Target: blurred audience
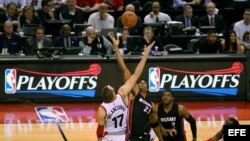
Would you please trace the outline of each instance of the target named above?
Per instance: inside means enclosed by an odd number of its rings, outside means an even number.
[[[195,7],[200,6],[201,0],[173,0],[173,8],[175,9],[182,8],[186,5],[191,5]]]
[[[13,27],[13,23],[10,21],[6,21],[4,24],[4,34],[0,35],[0,52],[2,53],[3,48],[5,48],[6,49],[8,54],[15,54],[19,53],[22,49],[23,48],[22,39],[20,36],[15,33],[14,32]]]
[[[6,8],[8,4],[12,3],[16,4],[17,8],[20,9],[21,9],[26,6],[27,2],[26,4],[26,0],[1,0],[0,3],[0,9],[1,9],[5,10],[5,6]]]
[[[88,24],[92,25],[95,29],[112,28],[114,28],[114,17],[107,12],[108,8],[108,5],[104,3],[101,3],[99,7],[99,11],[91,14],[89,17],[88,22]]]
[[[112,45],[110,41],[105,37],[104,36],[96,35],[96,29],[92,26],[90,26],[86,28],[86,37],[83,37],[79,42],[79,46],[83,48],[83,52],[82,50],[83,55],[99,55],[104,56],[113,54],[112,53]]]
[[[221,42],[223,51],[225,53],[235,53],[239,54],[244,53],[244,50],[241,45],[239,40],[237,39],[236,34],[233,30],[227,30],[224,34],[224,40]]]
[[[100,0],[77,0],[77,7],[85,12],[91,12],[96,11],[100,8],[99,7]]]
[[[236,32],[237,37],[241,42],[244,46],[246,48],[250,49],[250,9],[245,9],[243,16],[243,20],[241,20],[235,23],[234,27],[234,31]]]
[[[18,13],[17,15],[17,5],[14,3],[8,3],[7,7],[6,12],[0,13],[0,25],[5,23],[7,20],[12,22],[12,23],[16,28],[18,24],[17,17]]]
[[[129,36],[129,32],[128,28],[123,28],[122,33],[121,31],[121,36],[119,38],[119,46],[118,46],[120,51],[122,55],[129,54],[132,52],[135,52],[136,50],[135,45],[133,39],[132,40]]]
[[[56,19],[56,15],[54,11],[53,10],[53,4],[52,0],[42,0],[42,9],[37,10],[38,15],[40,18],[43,24],[44,24],[49,20],[54,20]]]
[[[117,11],[121,11],[125,8],[124,7],[123,1],[125,0],[101,0],[102,2],[108,5],[108,9],[111,10]]]
[[[124,1],[125,5],[129,4],[133,4],[135,7],[135,11],[151,11],[152,4],[152,0],[126,0]]]
[[[27,6],[31,6],[36,10],[43,8],[42,7],[42,0],[26,0],[26,4]]]
[[[222,48],[221,41],[218,40],[217,33],[215,30],[210,30],[207,34],[207,36],[202,38],[196,43],[195,44],[194,52],[199,53],[203,53],[207,54],[214,53],[220,53],[222,52]]]
[[[149,45],[150,44],[155,41],[155,43],[150,53],[152,55],[154,55],[155,51],[163,51],[163,46],[161,40],[157,37],[154,36],[154,32],[152,27],[145,27],[143,33],[143,38],[139,40],[138,44],[140,52],[143,52],[144,47]]]
[[[67,20],[72,20],[72,23],[75,24],[80,24],[87,20],[85,13],[81,10],[77,8],[76,7],[76,0],[67,0],[67,8],[63,9],[60,13],[60,20],[69,19]]]
[[[40,25],[42,24],[40,19],[36,13],[33,7],[31,6],[27,6],[23,8],[21,15],[19,15],[18,19],[19,23],[18,27],[18,31],[22,31],[23,25],[28,24],[35,24]]]
[[[61,35],[57,37],[56,38],[54,42],[54,46],[57,47],[76,47],[78,46],[78,42],[76,37],[72,36],[71,35],[71,27],[67,24],[66,24],[62,26],[61,31]]]
[[[178,21],[182,22],[184,26],[184,31],[189,32],[187,31],[192,31],[198,29],[200,26],[199,17],[198,17],[194,15],[193,14],[193,8],[191,6],[187,5],[186,4],[183,8],[183,14],[178,16],[177,16],[175,20]]]
[[[154,1],[152,4],[152,10],[149,14],[145,16],[144,21],[144,23],[152,23],[163,22],[167,22],[171,21],[171,17],[169,15],[162,12],[160,12],[160,3],[158,1]]]
[[[38,28],[37,26],[35,33],[35,37],[31,37],[26,40],[24,52],[27,55],[40,55],[42,54],[40,50],[45,47],[51,47],[53,46],[52,39],[48,38],[45,37],[45,29],[43,27],[39,26]]]
[[[213,2],[209,2],[206,6],[206,9],[207,15],[200,18],[200,22],[201,26],[214,26],[216,31],[219,33],[222,33],[224,30],[225,32],[226,26],[223,16],[219,15],[220,14],[215,14],[215,10],[216,6]]]
[[[139,27],[140,29],[142,25],[142,21],[140,17],[138,15],[137,17],[137,22],[135,26],[136,27],[130,28],[129,29],[129,33],[134,35],[138,34],[139,30]],[[116,26],[119,32],[122,31],[122,30],[124,27],[121,21],[121,16],[119,17],[118,18],[116,22]],[[130,4],[128,4],[127,6],[126,4],[125,12],[128,11],[135,12],[135,9],[134,5]]]

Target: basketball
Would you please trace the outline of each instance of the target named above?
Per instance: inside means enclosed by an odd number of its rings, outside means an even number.
[[[135,26],[137,22],[137,16],[134,12],[128,11],[127,11],[122,15],[121,20],[123,26],[128,26],[126,27],[131,28]]]

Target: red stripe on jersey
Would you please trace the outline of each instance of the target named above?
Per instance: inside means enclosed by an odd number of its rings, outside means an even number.
[[[134,99],[133,99],[129,101],[129,108],[128,106],[129,111],[128,109],[129,113],[128,112],[129,116],[128,114],[129,119],[128,117],[128,122],[127,126],[128,130],[126,137],[126,141],[128,141],[130,134],[130,133],[132,130],[132,122],[133,118],[132,120],[132,115],[134,103]]]

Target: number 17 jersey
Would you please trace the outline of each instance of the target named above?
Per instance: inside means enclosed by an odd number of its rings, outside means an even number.
[[[105,118],[106,120],[105,127],[104,131],[109,133],[113,132],[126,131],[127,127],[127,121],[128,109],[123,100],[120,94],[117,94],[115,100],[114,100],[110,102],[104,102],[100,105],[105,109],[106,113],[106,117]]]

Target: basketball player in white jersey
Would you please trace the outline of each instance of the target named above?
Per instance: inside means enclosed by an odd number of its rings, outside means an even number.
[[[102,94],[104,101],[98,109],[98,119],[97,136],[99,141],[125,141],[126,132],[127,128],[127,120],[128,108],[127,108],[129,100],[129,95],[135,84],[142,73],[144,67],[148,56],[151,49],[154,44],[154,42],[148,46],[144,49],[144,54],[141,60],[137,66],[134,73],[130,77],[118,90],[118,94],[115,94],[115,91],[113,87],[109,85],[105,86],[102,91]]]

